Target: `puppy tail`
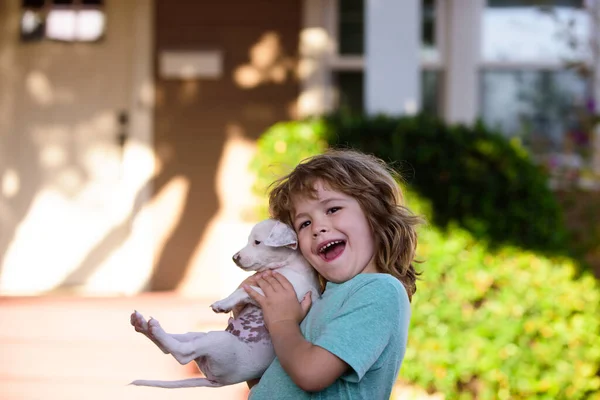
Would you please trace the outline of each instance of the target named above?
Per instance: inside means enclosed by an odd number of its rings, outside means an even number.
[[[223,386],[223,384],[204,378],[193,378],[189,379],[170,381],[148,380],[135,380],[128,385],[145,386],[165,388],[178,388],[201,387],[219,387]]]

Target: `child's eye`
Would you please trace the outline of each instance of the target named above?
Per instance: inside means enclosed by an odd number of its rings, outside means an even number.
[[[329,214],[331,214],[335,213],[341,209],[341,207],[332,207],[327,210],[328,215]]]
[[[300,230],[310,225],[310,221],[306,221],[302,223],[298,226],[298,230]]]

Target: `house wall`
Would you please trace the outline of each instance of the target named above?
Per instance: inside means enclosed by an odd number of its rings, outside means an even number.
[[[236,287],[244,274],[231,262],[231,256],[244,245],[255,218],[252,214],[253,198],[251,194],[252,177],[248,169],[257,138],[274,123],[296,117],[299,86],[297,68],[301,18],[301,0],[283,0],[275,2],[263,0],[179,1],[156,0],[156,47],[155,54],[156,88],[155,123],[155,151],[161,167],[153,182],[154,196],[158,197],[173,184],[180,182],[180,188],[174,195],[177,221],[169,234],[156,250],[156,266],[148,287],[152,290],[178,290],[191,295],[215,298]],[[174,76],[162,68],[164,56],[175,53],[191,58],[216,52],[222,56],[215,75],[188,75],[192,68],[184,68],[181,76]]]
[[[138,258],[149,239],[143,235],[130,234],[133,230],[130,221],[132,202],[143,200],[149,191],[143,185],[152,173],[154,164],[150,146],[152,89],[150,55],[151,2],[147,0],[123,1],[105,0],[107,28],[105,37],[98,43],[21,42],[19,36],[20,0],[4,0],[0,5],[0,294],[35,294],[56,291],[80,291],[88,293],[132,293],[143,286],[151,268],[151,258]],[[123,151],[117,143],[118,115],[122,110],[129,114],[129,140]],[[123,279],[123,264],[129,264],[130,258],[136,260],[136,271]]]
[[[232,264],[230,256],[243,245],[256,217],[252,212],[255,198],[251,196],[252,177],[247,170],[259,135],[275,122],[296,118],[299,84],[297,67],[302,1],[294,0],[280,2],[235,0],[182,2],[139,0],[125,2],[105,0],[107,35],[98,43],[21,42],[19,38],[20,0],[0,1],[0,184],[0,295],[60,293],[115,295],[147,291],[178,290],[186,294],[214,298],[227,294],[245,275]],[[209,50],[222,52],[222,66],[217,78],[167,76],[160,65],[165,52],[195,53]],[[123,130],[129,134],[123,149],[116,140]],[[121,111],[128,114],[128,123],[124,128],[118,124]]]

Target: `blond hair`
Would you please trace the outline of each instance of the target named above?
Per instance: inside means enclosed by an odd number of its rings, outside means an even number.
[[[410,300],[416,289],[416,282],[418,275],[413,265],[417,242],[416,226],[423,221],[403,205],[403,195],[395,178],[399,176],[382,160],[374,156],[351,150],[330,150],[325,153],[308,158],[299,163],[290,173],[275,181],[270,187],[269,200],[270,212],[273,217],[293,226],[292,216],[294,215],[293,200],[296,196],[308,196],[312,198],[316,197],[315,182],[320,181],[333,190],[343,193],[356,199],[365,215],[375,238],[376,252],[374,258],[376,267],[379,272],[390,274],[400,280],[406,289]]]

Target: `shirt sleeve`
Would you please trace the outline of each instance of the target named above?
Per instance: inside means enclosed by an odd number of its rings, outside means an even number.
[[[408,329],[407,323],[410,310],[408,299],[405,289],[399,282],[388,279],[375,279],[367,282],[351,291],[345,302],[314,343],[332,353],[347,363],[353,369],[341,377],[350,382],[359,382],[367,371],[376,363],[391,339],[394,331],[400,329]]]

